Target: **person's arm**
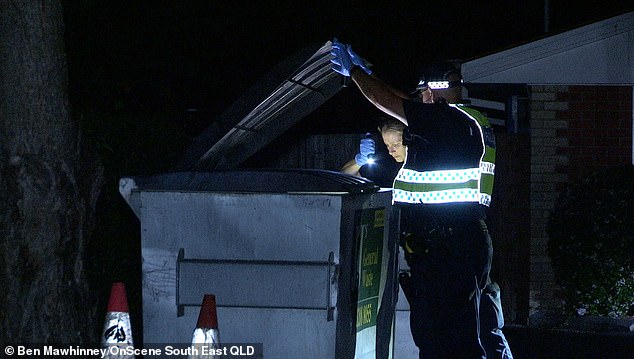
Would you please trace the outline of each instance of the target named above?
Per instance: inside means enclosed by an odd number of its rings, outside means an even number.
[[[360,176],[360,170],[361,166],[360,166],[356,163],[355,159],[353,159],[344,164],[340,171],[343,173],[349,174],[355,176]]]
[[[350,45],[344,44],[340,42],[335,38],[332,42],[331,57],[332,70],[346,77],[351,77],[364,96],[374,105],[379,109],[389,115],[408,125],[404,111],[403,101],[410,98],[401,91],[395,89],[381,80],[377,77],[373,75],[373,71],[369,67],[367,61],[353,51]]]
[[[357,67],[353,67],[350,72],[350,76],[364,96],[374,105],[380,110],[404,123],[407,127],[408,123],[404,111],[403,100],[409,98],[406,94],[390,86],[374,75],[369,75]]]

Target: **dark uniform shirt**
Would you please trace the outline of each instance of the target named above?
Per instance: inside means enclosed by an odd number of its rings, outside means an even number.
[[[426,171],[477,168],[484,151],[481,134],[476,123],[459,110],[444,103],[427,104],[404,100],[404,107],[405,116],[408,122],[408,126],[404,135],[404,144],[408,146],[407,157],[404,168],[421,172]],[[484,206],[471,202],[458,202],[460,203],[408,204],[399,203],[402,209],[403,223],[407,231],[414,233],[426,230],[422,227],[482,219],[486,216]]]

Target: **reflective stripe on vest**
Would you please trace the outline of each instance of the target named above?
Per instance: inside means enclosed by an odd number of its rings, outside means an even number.
[[[425,171],[421,172],[402,167],[394,181],[393,190],[393,203],[422,203],[429,204],[467,202],[475,202],[486,206],[490,206],[495,166],[495,145],[491,128],[487,118],[475,110],[462,108],[456,105],[450,105],[465,114],[477,124],[481,134],[483,150],[478,168],[468,168],[453,170],[447,170]],[[485,135],[483,127],[490,132]]]

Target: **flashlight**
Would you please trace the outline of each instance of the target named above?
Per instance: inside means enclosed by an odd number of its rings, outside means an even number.
[[[375,156],[377,156],[373,153],[371,154],[369,154],[368,157],[367,163],[368,165],[372,165],[376,163]],[[372,139],[372,134],[368,132],[368,133],[365,134],[365,138],[368,139]]]

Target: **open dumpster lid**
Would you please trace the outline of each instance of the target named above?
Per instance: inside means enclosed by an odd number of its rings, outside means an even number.
[[[341,76],[331,70],[330,55],[332,43],[329,41],[320,46],[316,45],[307,46],[273,68],[217,118],[201,135],[197,136],[187,150],[183,158],[175,169],[179,171],[204,171],[236,168],[259,150],[274,140],[292,126],[316,109],[341,90],[343,82]]]

